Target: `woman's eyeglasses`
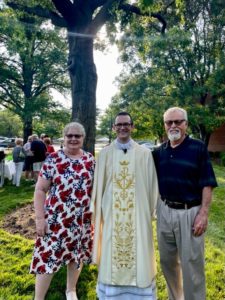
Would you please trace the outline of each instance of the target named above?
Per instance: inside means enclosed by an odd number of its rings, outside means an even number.
[[[176,126],[180,126],[184,121],[187,121],[183,119],[181,120],[168,120],[163,122],[168,126],[172,126],[173,122]]]
[[[69,139],[72,139],[73,137],[77,139],[79,139],[84,135],[78,134],[68,134],[64,135]]]

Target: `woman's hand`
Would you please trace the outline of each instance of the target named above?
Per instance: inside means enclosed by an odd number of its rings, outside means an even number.
[[[41,219],[36,219],[36,231],[38,236],[44,236],[45,234],[46,232],[47,234],[47,224],[44,218],[39,218]]]

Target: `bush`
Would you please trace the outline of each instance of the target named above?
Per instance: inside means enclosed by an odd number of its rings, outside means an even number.
[[[225,166],[225,152],[221,152],[220,155],[220,159],[222,167],[223,166]]]

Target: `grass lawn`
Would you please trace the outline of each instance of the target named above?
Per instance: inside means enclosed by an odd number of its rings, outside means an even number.
[[[33,300],[34,276],[29,274],[29,266],[31,258],[33,246],[33,241],[22,237],[18,235],[12,235],[5,231],[0,229],[0,300]],[[210,212],[209,225],[206,236],[206,269],[207,291],[207,300],[225,300],[225,239],[225,167],[215,166],[214,167],[219,185],[214,191],[213,200]],[[11,182],[7,181],[4,186],[0,189],[0,199],[1,203],[0,210],[0,222],[4,215],[22,205],[32,202],[33,192],[34,189],[29,182],[22,181],[21,187],[17,188],[11,185]],[[95,266],[84,267],[79,280],[78,291],[78,296],[80,300],[96,300],[95,289],[97,274],[97,270]],[[45,300],[65,300],[65,279],[66,271],[63,267],[54,277],[47,296]],[[158,272],[157,277],[157,284],[158,300],[167,300],[165,282],[159,267],[159,262],[158,251],[156,251],[157,257]]]

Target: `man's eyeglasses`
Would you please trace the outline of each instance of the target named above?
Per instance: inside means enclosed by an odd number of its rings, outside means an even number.
[[[68,134],[64,135],[69,139],[72,139],[73,137],[77,139],[79,139],[84,135],[78,134]]]
[[[119,123],[115,124],[116,129],[117,128],[120,128],[125,127],[123,128],[128,128],[133,124],[129,123]]]
[[[184,121],[187,121],[183,119],[181,120],[168,120],[164,121],[165,124],[170,127],[170,125],[171,127],[173,123],[177,126],[181,125]]]

